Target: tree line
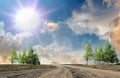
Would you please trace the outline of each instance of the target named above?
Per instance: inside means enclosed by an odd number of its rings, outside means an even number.
[[[40,61],[39,60],[38,55],[32,47],[31,45],[28,50],[28,52],[25,51],[27,50],[24,50],[20,53],[22,54],[17,54],[15,49],[12,49],[12,51],[11,55],[10,60],[12,64],[15,63],[23,64],[27,64],[40,65]]]
[[[112,46],[108,40],[106,42],[105,48],[102,47],[102,45],[99,45],[98,49],[92,50],[92,47],[90,42],[87,43],[86,48],[86,53],[84,55],[84,59],[86,60],[86,64],[88,65],[88,61],[90,60],[94,60],[95,65],[96,64],[105,63],[118,63],[119,61],[118,56],[117,58],[117,54],[114,47]]]

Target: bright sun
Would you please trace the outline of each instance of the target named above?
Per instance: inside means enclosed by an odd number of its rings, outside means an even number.
[[[39,27],[39,20],[40,22],[39,13],[33,9],[29,8],[25,8],[20,10],[19,10],[15,16],[15,21],[16,27],[17,25],[20,29],[30,31],[37,27],[38,25]]]

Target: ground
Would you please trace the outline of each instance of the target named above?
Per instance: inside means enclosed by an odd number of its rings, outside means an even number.
[[[115,70],[118,68],[120,68],[120,66],[111,66],[114,67],[118,67],[115,69],[114,70],[110,69],[106,70],[99,68],[101,69],[91,68],[89,65],[88,67],[83,65],[53,65],[55,66],[47,65],[34,66],[32,65],[0,65],[0,78],[120,78],[120,72],[119,70]],[[106,69],[110,67],[111,68],[110,66],[106,66]]]

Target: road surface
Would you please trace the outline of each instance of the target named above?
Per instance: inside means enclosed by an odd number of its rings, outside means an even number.
[[[81,67],[72,66],[68,66],[62,65],[64,66],[58,66],[58,68],[54,70],[47,73],[45,73],[39,77],[37,78],[120,78],[120,72],[117,72],[109,70],[104,70],[96,69]]]
[[[40,70],[42,69],[35,69],[23,71],[19,72],[21,71],[16,72],[18,71],[14,72],[8,72],[11,73],[6,75],[5,72],[0,72],[0,78],[120,78],[120,72],[109,70],[104,70],[96,69],[81,67],[74,66],[64,65],[57,65],[57,68],[44,69]],[[4,76],[5,74],[6,76],[6,77]]]

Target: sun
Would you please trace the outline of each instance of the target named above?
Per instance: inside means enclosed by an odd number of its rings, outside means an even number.
[[[21,29],[21,30],[30,31],[37,27],[38,26],[39,26],[40,19],[39,16],[40,18],[39,12],[38,12],[35,10],[31,8],[23,8],[19,10],[18,10],[15,16],[15,25]]]

